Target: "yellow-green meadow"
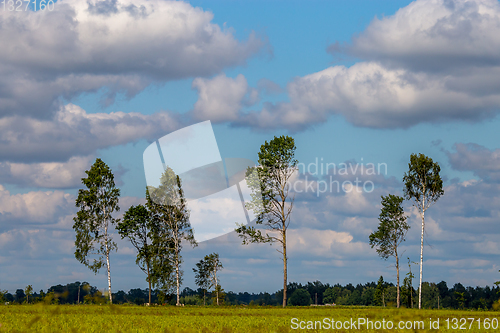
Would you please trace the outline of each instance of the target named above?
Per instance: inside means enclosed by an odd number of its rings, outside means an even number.
[[[294,332],[301,331],[314,332],[331,331],[340,332],[344,331],[385,332],[395,331],[410,332],[451,332],[455,331],[482,332],[498,332],[500,316],[500,311],[423,310],[369,307],[289,307],[284,309],[279,307],[248,307],[244,306],[210,307],[184,306],[186,307],[164,306],[84,305],[9,305],[0,307],[0,332],[180,332],[222,332],[226,333],[233,332]],[[402,325],[400,330],[397,325]]]

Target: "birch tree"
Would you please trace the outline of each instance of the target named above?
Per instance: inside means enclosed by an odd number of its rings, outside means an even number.
[[[211,281],[210,285],[213,287],[216,294],[216,302],[218,306],[219,304],[219,290],[220,292],[219,284],[219,280],[217,276],[217,272],[221,270],[223,267],[222,263],[220,261],[219,254],[217,253],[213,253],[206,256],[205,257],[206,267],[208,272],[209,280]]]
[[[421,309],[422,289],[423,261],[424,234],[425,220],[425,213],[429,207],[435,203],[444,193],[443,186],[443,182],[440,176],[440,166],[431,159],[423,154],[414,154],[410,155],[409,170],[403,177],[405,198],[408,200],[413,200],[413,204],[417,208],[421,218],[421,238],[420,261],[419,301],[419,309]]]
[[[214,288],[216,295],[216,304],[219,305],[219,293],[221,289],[219,287],[219,279],[217,276],[217,272],[221,270],[223,266],[220,260],[218,253],[213,253],[206,256],[196,264],[197,267],[192,269],[195,273],[195,280],[198,286],[203,289],[209,289]],[[204,299],[204,306],[205,304],[205,297]]]
[[[160,180],[160,185],[157,187],[149,186],[148,190],[150,198],[147,202],[154,221],[155,235],[155,239],[153,245],[157,251],[165,253],[171,252],[171,255],[167,256],[175,271],[176,305],[180,305],[180,286],[182,278],[181,264],[182,260],[181,252],[184,241],[193,246],[197,245],[189,220],[189,213],[181,184],[180,177],[176,175],[172,169],[167,167]]]
[[[210,287],[211,282],[209,278],[209,269],[208,269],[206,261],[202,259],[197,263],[196,264],[196,268],[192,268],[195,274],[195,282],[197,286],[203,290],[203,304],[205,307],[206,303],[206,293]]]
[[[110,269],[110,255],[111,251],[116,250],[117,246],[110,234],[110,227],[119,220],[112,217],[112,213],[119,211],[118,201],[119,201],[120,190],[115,187],[114,176],[111,170],[101,159],[97,158],[95,162],[90,169],[86,171],[87,177],[82,179],[82,182],[88,189],[80,189],[76,202],[76,207],[80,208],[74,220],[73,228],[76,233],[76,239],[75,244],[76,248],[75,255],[76,259],[93,271],[96,274],[104,265],[107,270],[109,297],[110,304],[112,302],[111,276]]]
[[[282,248],[276,250],[282,255],[283,267],[283,307],[287,306],[287,235],[294,198],[290,193],[290,181],[293,174],[297,169],[298,162],[295,158],[296,147],[293,138],[288,136],[281,136],[263,144],[258,155],[258,167],[247,170],[247,176],[257,173],[257,180],[250,177],[247,181],[252,191],[252,201],[246,204],[247,209],[253,210],[257,217],[256,224],[265,228],[268,232],[263,232],[258,228],[242,225],[235,230],[243,240],[243,244],[254,243],[279,243]]]
[[[147,280],[149,287],[149,304],[151,304],[151,298],[152,282],[151,278],[152,266],[152,261],[154,254],[153,242],[154,236],[154,227],[153,229],[151,214],[145,206],[141,205],[131,206],[124,215],[122,222],[119,222],[116,228],[122,238],[128,238],[131,243],[137,250],[136,263],[139,267],[147,276]]]
[[[372,248],[376,246],[376,250],[380,257],[386,260],[391,256],[396,259],[397,281],[397,307],[400,308],[400,276],[398,246],[404,241],[410,226],[407,222],[407,216],[404,215],[404,211],[401,205],[404,200],[404,198],[390,194],[387,197],[382,196],[382,208],[379,217],[380,225],[379,223],[378,229],[369,236],[369,242]]]

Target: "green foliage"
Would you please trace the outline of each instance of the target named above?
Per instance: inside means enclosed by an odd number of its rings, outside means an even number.
[[[175,175],[174,171],[168,166],[160,178],[160,184],[158,187],[148,186],[146,196],[146,206],[151,215],[153,230],[153,241],[152,246],[156,254],[152,258],[152,268],[151,281],[166,293],[170,292],[174,286],[177,287],[177,297],[179,300],[179,289],[182,279],[182,270],[180,269],[182,261],[181,252],[184,240],[193,246],[197,246],[193,231],[189,222],[189,212],[179,176]]]
[[[214,287],[216,294],[219,281],[217,276],[217,272],[221,270],[223,266],[220,260],[218,253],[212,253],[207,255],[201,260],[196,264],[196,268],[192,268],[195,274],[195,281],[197,285],[202,289],[203,293],[203,299],[205,304],[205,293]],[[224,298],[218,295],[218,299]]]
[[[390,194],[387,197],[382,196],[382,208],[379,217],[380,224],[379,222],[378,230],[372,233],[369,237],[369,243],[373,249],[373,247],[377,246],[377,252],[382,259],[387,259],[391,256],[397,256],[397,249],[401,242],[405,240],[406,234],[410,226],[407,222],[407,216],[404,215],[404,211],[401,205],[404,199],[401,197]]]
[[[438,302],[439,290],[436,284],[434,283],[423,282],[422,285],[422,307],[427,309],[438,308]]]
[[[386,260],[391,256],[396,257],[397,283],[397,292],[399,292],[399,264],[398,247],[405,239],[405,237],[410,226],[407,222],[407,216],[404,215],[404,210],[402,206],[404,198],[390,194],[386,197],[382,196],[382,208],[379,217],[380,224],[379,222],[378,230],[369,235],[369,243],[372,247],[377,246],[376,250],[380,257]],[[397,302],[397,306],[400,307],[400,300],[398,296]]]
[[[54,292],[49,292],[43,297],[42,301],[43,303],[48,305],[49,304],[59,304],[59,299],[56,297]]]
[[[295,158],[295,153],[296,147],[293,138],[288,136],[281,136],[263,144],[258,155],[258,160],[259,166],[247,169],[247,183],[251,190],[251,202],[246,204],[246,208],[253,211],[257,217],[256,224],[266,226],[268,230],[285,232],[288,227],[290,215],[293,207],[293,200],[289,196],[289,181],[291,177],[296,170],[298,162]],[[264,234],[258,228],[241,225],[235,230],[243,240],[243,244],[254,243],[264,243],[277,241],[283,244],[283,237]]]
[[[253,211],[257,217],[256,224],[273,233],[264,233],[254,226],[239,225],[236,231],[244,244],[253,243],[271,243],[276,242],[280,243],[282,249],[277,251],[283,255],[284,288],[283,293],[283,308],[287,303],[287,261],[286,234],[290,221],[294,198],[290,196],[290,180],[297,168],[298,162],[295,158],[296,145],[293,138],[288,136],[275,137],[262,145],[258,154],[258,160],[259,166],[247,169],[247,183],[251,190],[251,201],[246,204],[246,208]]]
[[[195,281],[196,285],[200,288],[203,293],[202,298],[203,296],[203,305],[207,304],[206,303],[206,294],[211,284],[209,268],[208,269],[207,264],[203,259],[196,263],[196,268],[192,268],[195,274]]]
[[[146,280],[149,284],[149,288],[148,303],[151,303],[151,289],[156,286],[151,281],[152,260],[156,253],[153,243],[156,235],[151,212],[144,205],[139,205],[135,206],[131,206],[124,215],[122,222],[119,222],[116,228],[122,238],[128,238],[131,243],[137,250],[136,263],[147,276]]]
[[[92,294],[88,294],[84,296],[84,304],[106,304],[107,302],[106,298],[103,295],[101,291],[96,291],[96,292]]]
[[[440,176],[440,167],[438,163],[433,162],[432,158],[428,157],[423,154],[413,154],[410,156],[409,171],[403,176],[405,198],[409,200],[414,200],[417,207],[421,212],[426,210],[431,205],[439,199],[444,193],[443,186],[443,182]]]
[[[305,289],[300,288],[294,291],[291,295],[288,301],[289,306],[290,305],[297,306],[309,306],[311,303],[311,296],[309,292]]]
[[[28,303],[30,302],[29,298],[32,294],[33,296],[33,289],[32,285],[28,285],[25,289],[26,298],[26,302]]]
[[[184,296],[180,298],[180,300],[181,304],[188,305],[203,305],[199,297],[195,296]]]
[[[219,283],[215,288],[214,292],[212,292],[212,304],[220,305],[224,305],[225,299],[226,294],[224,290]]]
[[[97,158],[90,170],[86,171],[87,177],[82,179],[82,183],[86,186],[87,189],[80,189],[76,202],[76,207],[80,208],[74,220],[73,228],[76,233],[76,239],[75,244],[76,248],[75,255],[76,259],[96,273],[106,264],[105,257],[109,255],[110,251],[114,250],[118,247],[113,241],[108,232],[109,224],[114,224],[117,220],[112,217],[112,213],[119,210],[118,202],[120,193],[119,189],[115,187],[114,176],[111,170],[101,159]],[[95,255],[98,257],[90,261],[89,255]]]
[[[455,296],[458,302],[460,310],[465,308],[465,292],[461,292],[455,291]]]
[[[23,289],[17,289],[15,295],[15,301],[20,304],[21,304],[25,301],[25,297],[26,297],[25,293]]]
[[[380,276],[380,277],[378,281],[377,286],[375,290],[373,303],[377,306],[385,306],[387,301],[386,294],[386,289],[387,289],[389,285],[384,281],[383,276]]]
[[[323,300],[324,304],[334,304],[336,300],[339,295],[339,287],[332,287],[334,288],[330,288],[326,289],[323,295]]]
[[[414,206],[418,209],[422,219],[421,245],[420,268],[419,295],[419,308],[421,308],[422,281],[423,259],[424,235],[424,230],[425,224],[424,217],[425,211],[441,197],[444,193],[443,186],[443,182],[440,176],[440,166],[431,159],[423,154],[414,154],[410,155],[409,170],[403,177],[405,198],[414,201]]]
[[[144,205],[138,205],[136,206],[131,206],[124,215],[123,220],[117,224],[116,229],[122,238],[128,238],[131,243],[137,250],[136,263],[146,274],[150,259],[153,255],[152,239],[153,235],[152,233],[153,229],[151,214]]]

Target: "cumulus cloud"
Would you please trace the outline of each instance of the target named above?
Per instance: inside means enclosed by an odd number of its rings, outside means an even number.
[[[93,162],[93,156],[75,156],[64,162],[57,162],[35,163],[30,164],[22,163],[0,162],[0,182],[4,184],[8,183],[13,184],[30,187],[57,188],[73,188],[81,185],[81,178],[85,177],[85,172]]]
[[[483,146],[477,144],[471,143],[466,144],[462,143],[458,143],[454,145],[454,152],[446,152],[450,163],[453,169],[463,171],[472,171],[477,176],[486,181],[496,182],[500,182],[500,149],[490,150]]]
[[[193,113],[194,118],[198,120],[210,120],[214,122],[232,121],[236,120],[241,109],[245,105],[254,105],[258,100],[258,91],[248,86],[247,81],[243,75],[238,75],[235,79],[229,78],[225,75],[221,74],[212,79],[195,78],[192,85],[198,92],[198,99],[194,106]]]
[[[261,128],[285,127],[294,130],[302,130],[314,124],[326,122],[331,115],[342,115],[350,122],[357,126],[377,128],[405,128],[423,122],[440,122],[460,119],[474,121],[494,116],[500,104],[500,91],[477,92],[478,88],[471,85],[482,75],[478,71],[460,77],[411,72],[405,69],[390,69],[376,62],[361,62],[350,67],[336,66],[293,80],[287,87],[290,102],[270,103],[265,104],[262,110],[242,115],[239,124]],[[488,73],[483,73],[490,83],[500,85],[500,81],[495,74],[500,74],[500,67]],[[467,82],[458,82],[463,79]]]
[[[353,38],[351,45],[345,45],[339,48],[338,44],[330,46],[329,51],[333,53],[340,51],[347,52],[363,59],[377,60],[390,66],[403,67],[418,71],[434,72],[461,71],[465,67],[491,67],[500,65],[500,3],[495,0],[421,0],[413,2],[397,11],[394,15],[381,18],[375,18],[363,32]]]
[[[75,211],[74,205],[75,199],[72,195],[61,191],[34,191],[26,193],[15,194],[11,194],[4,186],[0,185],[0,229],[14,229],[26,224],[45,225],[58,225],[56,224],[66,225],[68,221],[67,217]]]
[[[135,142],[141,139],[154,140],[180,127],[179,121],[168,112],[160,112],[149,115],[138,113],[115,112],[111,113],[88,113],[77,105],[69,104],[60,108],[52,119],[48,120],[17,116],[12,116],[0,118],[0,159],[13,162],[43,162],[66,161],[73,156],[86,156],[94,153],[98,149]]]
[[[363,60],[349,67],[335,66],[295,79],[288,84],[286,90],[290,102],[265,103],[259,111],[240,112],[240,117],[232,124],[262,129],[285,128],[295,131],[303,130],[315,124],[325,122],[333,115],[340,115],[356,126],[375,128],[406,128],[421,123],[460,121],[477,122],[497,115],[500,108],[500,4],[493,0],[458,1],[440,0],[418,0],[397,11],[394,15],[374,20],[364,32],[354,37],[351,44],[342,46],[335,44],[328,49],[332,52],[348,53]]]
[[[70,98],[82,92],[94,92],[106,87],[107,93],[103,100],[104,104],[112,103],[116,94],[122,92],[131,98],[150,84],[191,77],[212,75],[227,67],[241,65],[262,48],[265,43],[252,32],[246,41],[240,42],[235,38],[231,29],[223,29],[212,22],[213,14],[184,2],[171,1],[121,0],[89,1],[84,0],[68,1],[61,0],[55,4],[54,10],[13,12],[9,11],[0,11],[0,42],[3,46],[0,50],[1,63],[0,68],[0,115],[27,114],[46,118],[50,111],[57,110],[59,96]]]
[[[299,256],[309,256],[307,255],[319,256],[323,258],[333,258],[341,259],[346,252],[352,251],[356,252],[363,245],[350,242],[354,239],[349,233],[343,232],[338,232],[331,230],[321,230],[306,228],[302,228],[300,229],[289,229],[288,236],[288,243],[291,255]],[[339,250],[344,247],[344,250]]]
[[[476,234],[500,234],[500,229],[498,222],[500,215],[500,199],[499,195],[500,191],[500,185],[493,183],[487,183],[483,181],[468,181],[450,185],[445,188],[445,193],[439,201],[429,211],[432,217],[439,223],[439,227],[444,231],[443,237],[447,237],[452,233],[461,233],[463,237],[468,234],[472,236]]]

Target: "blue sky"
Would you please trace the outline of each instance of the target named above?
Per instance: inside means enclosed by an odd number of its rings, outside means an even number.
[[[381,275],[395,283],[393,263],[380,260],[368,244],[368,234],[376,228],[381,195],[402,192],[401,180],[411,153],[426,153],[441,165],[446,194],[428,212],[424,268],[424,281],[487,285],[499,280],[499,195],[500,145],[498,133],[500,102],[500,37],[500,4],[496,1],[219,1],[114,1],[58,1],[53,12],[0,12],[0,21],[25,25],[25,33],[14,29],[15,24],[2,26],[0,38],[7,47],[0,52],[0,185],[0,288],[12,291],[32,283],[36,291],[60,283],[87,281],[103,289],[107,283],[103,273],[96,276],[74,259],[72,220],[75,196],[85,171],[99,156],[114,169],[122,192],[121,211],[143,200],[145,181],[141,154],[152,141],[190,124],[210,119],[222,157],[241,157],[256,161],[258,149],[263,142],[283,133],[295,137],[298,161],[307,164],[322,158],[327,163],[386,163],[388,174],[363,177],[377,185],[372,193],[297,194],[291,225],[290,281],[305,282],[318,279],[326,283],[362,283],[375,280]],[[267,245],[243,247],[233,234],[203,243],[197,249],[185,249],[185,286],[195,288],[191,268],[206,254],[218,250],[225,265],[220,279],[225,290],[274,292],[280,288],[282,269],[279,254]],[[147,286],[143,274],[136,266],[131,245],[119,240],[119,251],[112,258],[112,277],[114,290]],[[419,254],[419,220],[409,201],[405,207],[412,226],[403,250],[415,262]],[[330,174],[322,174],[312,180],[328,179]]]

